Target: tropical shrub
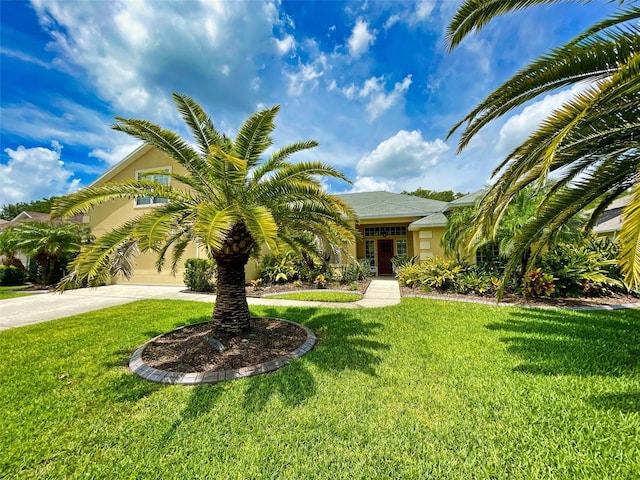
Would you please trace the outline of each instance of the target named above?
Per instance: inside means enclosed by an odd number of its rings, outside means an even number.
[[[523,293],[526,298],[544,297],[549,297],[554,293],[555,289],[554,276],[548,273],[544,273],[541,268],[536,268],[526,273],[523,282]]]
[[[261,264],[259,268],[259,273],[264,283],[268,284],[283,283],[289,283],[299,278],[299,273],[294,262],[294,256],[292,252],[288,252],[283,255],[276,255],[268,254],[263,257]]]
[[[367,263],[366,266],[361,263],[349,263],[351,264],[341,265],[338,267],[339,273],[339,282],[346,284],[351,284],[351,283],[365,280],[369,274],[370,270]]]
[[[185,272],[183,276],[184,282],[185,284],[190,290],[198,292],[210,292],[215,290],[216,282],[216,263],[209,259],[195,258],[190,258],[185,261]]]
[[[27,272],[24,270],[12,265],[7,266],[0,266],[0,286],[13,286],[22,285],[26,283],[27,277]]]
[[[624,291],[624,286],[616,258],[617,250],[615,243],[605,237],[593,238],[579,245],[561,244],[556,246],[548,251],[538,260],[537,264],[544,272],[553,272],[555,279],[555,290],[554,295],[564,297],[595,296],[604,295]]]

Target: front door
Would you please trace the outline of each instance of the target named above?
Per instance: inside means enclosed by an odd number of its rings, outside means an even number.
[[[394,255],[393,240],[391,239],[381,239],[377,241],[378,259],[377,257],[378,275],[391,275],[393,272],[392,266],[391,259]]]

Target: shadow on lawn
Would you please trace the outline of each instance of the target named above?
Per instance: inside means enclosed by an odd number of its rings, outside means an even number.
[[[274,396],[278,396],[284,404],[290,407],[298,406],[317,392],[317,383],[309,367],[311,363],[323,370],[336,372],[348,370],[359,371],[372,376],[376,375],[375,367],[383,360],[376,352],[390,349],[388,345],[367,338],[382,327],[382,323],[372,322],[365,322],[346,311],[335,310],[330,312],[309,308],[272,309],[262,308],[257,316],[282,318],[306,325],[314,331],[317,337],[317,342],[314,348],[304,356],[291,362],[276,372],[252,377],[242,380],[247,384],[242,405],[245,410],[250,413],[262,410]],[[195,387],[179,419],[171,428],[167,434],[174,431],[184,422],[190,421],[214,408],[218,400],[226,389],[232,388],[232,383],[227,382],[216,385],[203,385]]]
[[[560,375],[564,374],[586,376],[590,375],[619,376],[640,373],[640,310],[628,310],[579,312],[570,312],[558,310],[520,309],[514,311],[508,320],[487,325],[488,329],[510,332],[518,335],[501,338],[501,340],[509,345],[508,351],[522,358],[526,362],[517,367],[517,371],[533,374],[552,375]]]

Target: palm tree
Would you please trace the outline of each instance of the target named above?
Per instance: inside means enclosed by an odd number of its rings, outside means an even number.
[[[157,269],[161,269],[169,252],[174,271],[187,246],[195,240],[218,265],[217,298],[212,317],[213,328],[220,333],[236,335],[251,327],[245,289],[245,266],[251,254],[266,248],[276,252],[284,245],[297,250],[309,247],[298,232],[306,231],[344,249],[354,238],[355,217],[352,208],[339,198],[323,191],[320,178],[326,176],[348,181],[346,177],[332,167],[317,161],[289,162],[288,158],[294,153],[316,147],[317,141],[304,141],[291,144],[275,151],[266,160],[261,157],[273,145],[271,135],[278,106],[255,113],[246,120],[233,140],[218,132],[201,106],[188,96],[174,93],[173,98],[178,110],[196,140],[193,146],[177,134],[147,121],[117,117],[114,129],[127,133],[162,151],[185,169],[187,173],[163,172],[182,185],[183,189],[143,179],[114,182],[88,188],[60,199],[52,211],[56,216],[68,216],[112,199],[151,196],[167,198],[168,202],[139,217],[134,218],[103,236],[83,251],[74,263],[73,281],[84,280],[96,285],[117,271],[131,274],[130,253],[152,251],[157,253]]]
[[[508,206],[522,189],[531,184],[544,185],[550,176],[555,176],[554,186],[547,191],[537,210],[535,219],[527,224],[513,240],[513,253],[505,274],[512,272],[524,252],[531,250],[529,266],[562,225],[587,206],[596,205],[589,222],[589,228],[606,207],[623,192],[631,189],[632,195],[622,228],[620,259],[626,282],[629,286],[640,284],[640,187],[638,180],[640,125],[640,30],[637,21],[640,17],[640,6],[632,4],[596,24],[567,43],[536,59],[489,95],[449,132],[449,136],[466,122],[459,144],[459,151],[465,148],[473,137],[484,125],[533,99],[557,89],[581,83],[585,86],[581,91],[549,116],[530,137],[507,156],[492,173],[496,180],[481,201],[475,223],[477,232],[482,231],[485,236],[493,237]],[[453,49],[472,31],[479,30],[497,16],[536,4],[556,3],[562,0],[465,0],[454,16],[447,32],[448,48]]]
[[[38,283],[42,285],[49,285],[56,282],[53,275],[57,268],[64,267],[71,257],[79,252],[84,244],[88,242],[90,238],[89,232],[84,225],[75,223],[65,224],[46,222],[31,221],[21,223],[11,228],[9,233],[14,236],[14,245],[17,250],[30,257],[38,265],[37,278]]]

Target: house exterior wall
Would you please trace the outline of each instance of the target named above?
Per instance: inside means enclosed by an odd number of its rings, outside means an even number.
[[[189,258],[206,258],[206,253],[193,242],[186,250],[177,268],[175,275],[171,273],[171,250],[167,254],[164,269],[159,273],[155,266],[157,256],[155,252],[146,252],[136,257],[136,269],[130,281],[120,276],[112,278],[112,283],[124,284],[128,283],[137,284],[184,285],[183,277],[185,269],[184,262]],[[136,205],[134,200],[122,199],[110,202],[94,207],[85,218],[93,234],[98,237],[110,231],[130,219],[143,214],[156,207],[145,205]],[[151,149],[143,152],[132,161],[104,181],[119,181],[135,179],[137,172],[144,170],[151,170],[169,167],[173,173],[186,173],[185,169],[161,152],[155,149]],[[250,260],[246,266],[246,278],[249,280],[257,277],[257,267],[254,261]],[[178,189],[185,186],[170,179],[171,185]]]
[[[445,230],[445,227],[430,227],[411,232],[413,235],[413,244],[416,246],[414,255],[417,255],[421,261],[422,260],[436,256],[444,258],[445,256],[443,249],[441,245],[441,240]]]

